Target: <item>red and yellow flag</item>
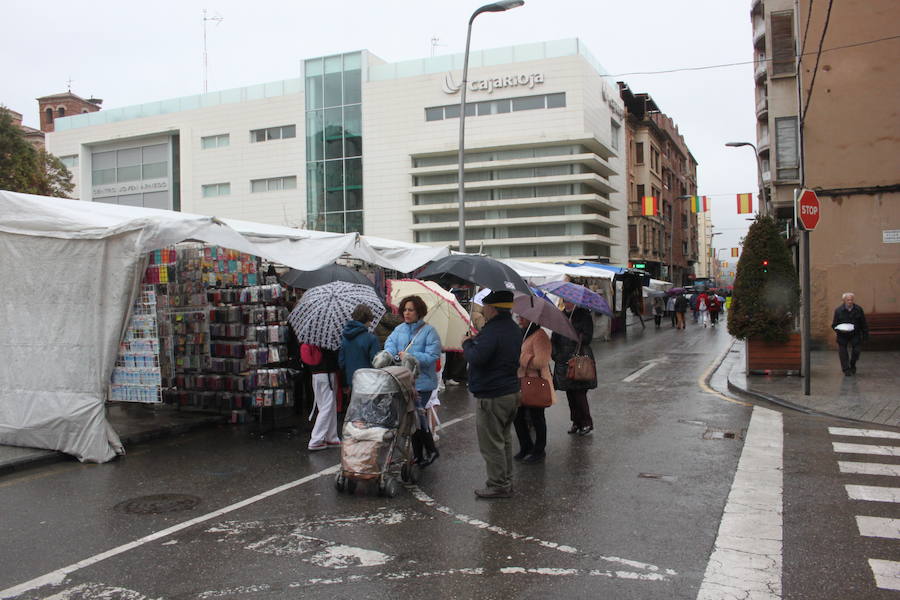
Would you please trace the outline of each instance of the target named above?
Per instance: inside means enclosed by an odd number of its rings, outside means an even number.
[[[644,216],[656,216],[659,214],[658,199],[653,196],[643,196],[641,204],[641,214]]]
[[[690,196],[690,204],[692,213],[704,212],[708,212],[708,200],[707,196]]]
[[[739,248],[732,248],[731,251],[731,256],[734,257],[738,257],[739,255]]]
[[[748,214],[753,212],[752,205],[753,205],[751,193],[745,193],[741,194],[737,194],[737,214]]]

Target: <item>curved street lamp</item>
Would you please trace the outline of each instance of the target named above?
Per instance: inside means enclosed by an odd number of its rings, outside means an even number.
[[[478,15],[487,12],[503,12],[524,5],[524,0],[506,0],[481,6],[471,16],[468,23],[467,36],[464,56],[463,73],[461,87],[458,165],[458,224],[459,252],[465,252],[465,220],[464,197],[464,134],[465,128],[467,79],[469,52],[472,27],[473,22]]]
[[[768,193],[764,183],[761,165],[757,148],[753,143],[747,142],[728,142],[724,145],[727,147],[738,147],[747,146],[752,148],[753,150],[756,161],[758,173],[758,181],[761,203],[760,211],[763,215],[767,215],[769,211]]]

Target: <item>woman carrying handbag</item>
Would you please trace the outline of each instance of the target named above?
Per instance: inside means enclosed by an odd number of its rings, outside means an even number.
[[[592,373],[589,379],[583,379],[579,371],[579,377],[575,377],[570,368],[570,363],[593,367],[594,359],[590,343],[593,337],[593,321],[589,310],[577,307],[572,302],[564,302],[564,311],[579,336],[579,341],[573,340],[554,332],[551,338],[552,356],[554,363],[554,384],[556,389],[565,391],[569,406],[572,425],[568,431],[569,434],[588,435],[593,431],[593,423],[587,399],[587,391],[597,387],[596,373]]]
[[[520,450],[513,458],[524,463],[536,463],[544,460],[547,435],[545,409],[553,403],[554,397],[552,376],[549,367],[551,355],[551,341],[542,328],[519,316],[519,325],[523,331],[523,337],[518,374],[522,387],[522,400],[515,417],[514,426],[519,442]],[[534,430],[534,440],[531,435],[531,426]]]

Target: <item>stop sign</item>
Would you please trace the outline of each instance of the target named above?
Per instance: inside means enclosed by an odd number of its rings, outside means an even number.
[[[810,231],[815,229],[819,220],[820,214],[820,204],[815,192],[811,190],[806,189],[801,192],[798,205],[799,209],[799,218],[805,230]]]

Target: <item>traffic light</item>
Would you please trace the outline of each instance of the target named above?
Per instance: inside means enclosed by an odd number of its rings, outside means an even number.
[[[763,260],[762,262],[763,272],[766,273],[767,273],[767,269],[769,262],[768,260]]]

